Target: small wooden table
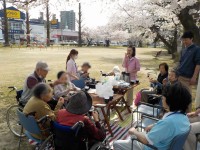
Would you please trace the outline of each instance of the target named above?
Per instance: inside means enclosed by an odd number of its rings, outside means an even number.
[[[121,103],[125,104],[125,108],[127,109],[130,114],[131,112],[131,111],[126,102],[123,95],[119,94],[115,94],[113,97],[113,99],[106,104],[104,98],[100,98],[97,94],[92,93],[92,94],[89,95],[92,97],[93,102],[93,106],[97,108],[100,108],[104,117],[105,125],[106,123],[109,133],[110,131],[111,136],[113,136],[113,133],[110,126],[110,110],[111,108],[115,109],[120,119],[123,121],[123,117],[121,116],[121,112],[118,110],[117,105],[119,102],[123,102]],[[106,112],[104,108],[108,109],[107,110],[107,112]]]
[[[128,86],[130,87],[125,87],[113,86],[114,93],[117,94],[125,95],[127,92],[128,91],[135,88],[135,87],[139,85],[140,84],[136,84],[132,85]]]

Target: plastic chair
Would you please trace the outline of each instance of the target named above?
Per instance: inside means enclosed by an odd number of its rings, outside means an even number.
[[[20,108],[17,111],[17,113],[20,123],[22,127],[21,130],[21,134],[22,134],[24,128],[26,130],[25,133],[26,136],[30,139],[36,142],[37,142],[38,145],[42,145],[39,147],[44,147],[43,143],[49,143],[45,140],[37,139],[32,136],[31,134],[35,134],[40,135],[42,136],[42,132],[46,131],[48,130],[42,130],[40,129],[38,124],[43,123],[47,121],[48,116],[45,116],[40,119],[37,122],[35,119],[33,115],[28,115],[28,116],[24,114]],[[47,139],[48,140],[52,140],[53,136],[54,135],[50,135]],[[18,149],[20,149],[21,141],[21,135],[20,137],[19,141],[19,145]]]
[[[77,122],[73,127],[69,126],[60,125],[59,123],[55,122],[53,122],[54,141],[55,145],[55,150],[87,150],[87,142],[83,141],[86,140],[80,135],[83,135],[82,132],[81,128],[84,126],[83,122]]]
[[[82,79],[78,80],[72,80],[71,82],[77,87],[81,89],[84,89],[85,87],[85,81]]]
[[[190,129],[186,132],[178,135],[174,137],[172,141],[168,150],[183,150],[183,147],[188,136],[190,132],[191,128],[191,127],[190,125]],[[158,150],[158,148],[152,145],[148,144],[145,146],[147,146],[154,150]],[[132,138],[132,150],[133,150],[133,141],[135,140],[139,142],[140,142],[138,139]]]

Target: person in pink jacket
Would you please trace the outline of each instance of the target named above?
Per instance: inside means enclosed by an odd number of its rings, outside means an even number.
[[[133,80],[137,80],[137,72],[140,71],[140,64],[139,60],[135,57],[136,53],[136,51],[135,47],[131,46],[130,45],[127,49],[127,53],[125,53],[125,56],[123,60],[122,67],[124,67],[126,73],[130,73],[130,81]],[[128,106],[132,106],[133,102],[133,89],[130,89],[128,92],[127,90],[126,99]]]
[[[135,57],[136,53],[136,51],[135,47],[131,46],[130,45],[127,49],[127,53],[125,53],[125,57],[124,57],[122,66],[125,68],[126,73],[130,73],[130,80],[136,80],[137,78],[137,72],[140,71],[140,64],[139,60]]]

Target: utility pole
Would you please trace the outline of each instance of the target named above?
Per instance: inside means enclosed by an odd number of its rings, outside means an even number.
[[[47,21],[46,24],[47,30],[47,34],[46,45],[49,46],[50,46],[50,26],[49,15],[50,17],[49,12],[49,0],[47,0],[46,3],[46,17]]]
[[[82,47],[82,35],[81,31],[82,27],[81,25],[82,21],[82,15],[81,8],[81,4],[79,1],[79,9],[78,18],[79,16],[78,25],[78,46],[81,47]]]
[[[31,46],[30,45],[30,27],[29,16],[30,18],[29,13],[29,9],[28,11],[29,7],[28,9],[29,3],[27,0],[25,4],[26,6],[26,35],[27,43],[27,47]]]
[[[31,46],[30,45],[31,40],[30,37],[31,30],[30,27],[30,22],[29,18],[30,20],[29,9],[30,4],[37,1],[38,0],[22,0],[24,1],[20,0],[17,0],[13,1],[13,4],[17,5],[15,6],[22,5],[23,10],[25,7],[26,15],[26,22],[25,20],[26,26],[26,39],[27,47]]]
[[[9,46],[9,38],[8,25],[8,21],[6,9],[6,0],[3,0],[3,4],[4,18],[3,22],[4,36],[5,43],[4,44],[5,47]]]

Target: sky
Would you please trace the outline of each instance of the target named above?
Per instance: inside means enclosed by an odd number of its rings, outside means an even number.
[[[82,4],[83,22],[84,26],[91,27],[89,28],[94,28],[98,26],[102,26],[107,24],[109,20],[109,18],[114,10],[112,6],[113,4],[109,4],[101,1],[101,0],[97,2],[93,0],[83,0]],[[64,2],[64,0],[59,0],[63,3],[58,3],[58,0],[52,0],[51,3],[50,7],[50,11],[56,14],[57,19],[61,18],[60,17],[60,11],[67,10],[74,10],[76,13],[76,17],[78,17],[78,3],[72,3],[72,4]],[[44,7],[38,7],[30,10],[31,18],[38,18],[39,16],[39,12],[45,10]]]

